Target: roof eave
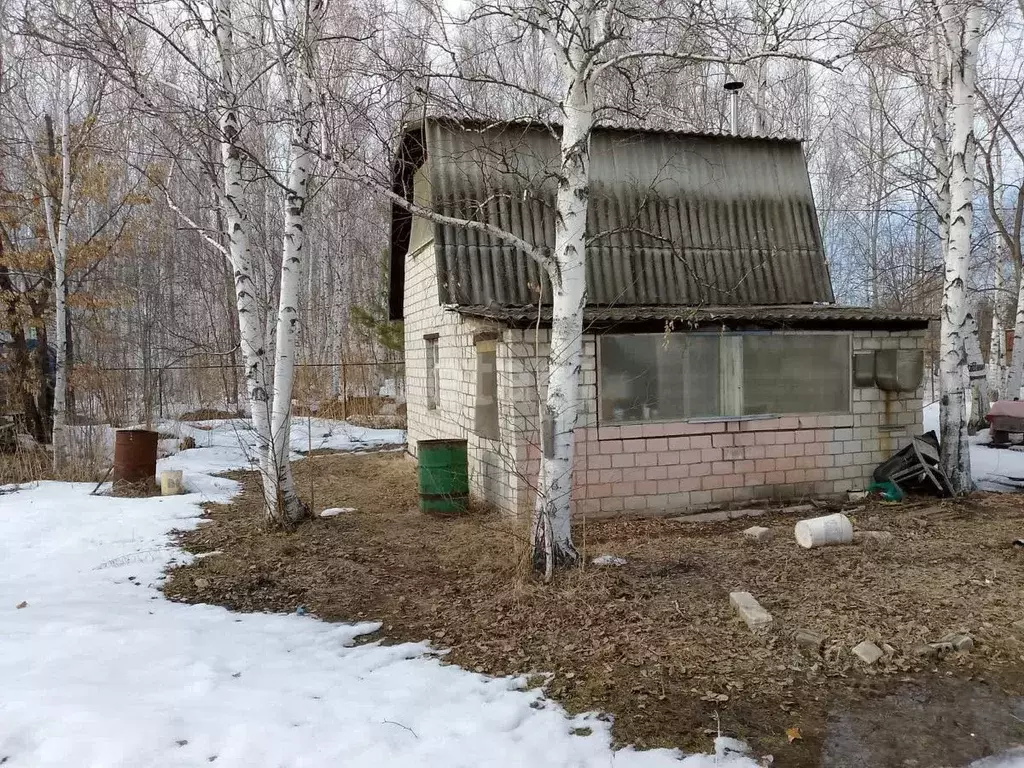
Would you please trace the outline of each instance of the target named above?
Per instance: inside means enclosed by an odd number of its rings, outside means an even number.
[[[800,309],[774,306],[742,307],[726,310],[705,309],[692,307],[589,307],[584,314],[585,331],[589,333],[628,332],[647,332],[682,331],[724,327],[734,330],[882,330],[895,331],[924,330],[937,318],[926,314],[887,312],[863,308],[809,305]],[[492,320],[513,328],[537,327],[538,315],[536,307],[504,307],[455,306],[448,308],[464,316]],[[550,326],[550,310],[542,313],[539,322],[542,327]]]

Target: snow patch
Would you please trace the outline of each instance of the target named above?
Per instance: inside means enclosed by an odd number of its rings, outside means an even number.
[[[986,428],[969,439],[972,477],[979,490],[1001,492],[1024,490],[1024,450],[1019,446],[1012,446],[1004,448],[993,448],[988,445],[990,441],[989,432]],[[935,431],[938,436],[939,410],[939,402],[934,402],[925,406],[923,412],[923,432]]]
[[[290,768],[458,768],[532,766],[539,768],[668,768],[755,767],[748,758],[685,757],[674,750],[611,750],[610,724],[592,713],[571,717],[537,690],[521,690],[522,679],[485,677],[444,663],[427,643],[354,645],[356,637],[378,630],[379,624],[326,624],[306,615],[236,614],[216,606],[173,603],[158,591],[166,566],[192,557],[172,546],[170,531],[198,527],[201,501],[228,501],[239,489],[238,483],[212,474],[249,465],[253,437],[243,421],[178,426],[201,446],[161,460],[160,469],[182,469],[195,493],[188,496],[125,498],[89,495],[93,484],[44,482],[5,491],[0,519],[0,628],[0,760],[6,768],[138,768],[286,766]],[[368,430],[315,420],[331,447],[402,442],[402,432]],[[298,429],[291,446],[305,448],[306,435]]]

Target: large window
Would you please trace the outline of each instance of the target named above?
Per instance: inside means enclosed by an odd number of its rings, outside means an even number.
[[[599,391],[602,422],[608,423],[742,417],[760,415],[849,412],[850,406],[850,336],[838,333],[679,333],[600,336],[600,368]]]

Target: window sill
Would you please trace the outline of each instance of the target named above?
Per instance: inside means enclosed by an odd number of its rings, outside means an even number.
[[[662,424],[690,424],[695,425],[742,422],[774,420],[785,418],[807,418],[823,416],[848,416],[852,415],[850,411],[843,412],[819,412],[797,413],[762,414],[739,416],[719,416],[684,419],[653,419],[622,421],[600,421],[597,426],[601,428],[636,426]]]

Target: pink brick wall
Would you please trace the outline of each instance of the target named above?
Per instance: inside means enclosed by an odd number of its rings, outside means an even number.
[[[890,455],[877,436],[865,436],[860,440],[847,439],[860,432],[854,414],[776,418],[702,424],[668,423],[638,427],[597,427],[577,429],[573,502],[575,515],[599,516],[625,512],[650,514],[681,513],[710,505],[762,499],[793,499],[833,495],[864,488],[874,467]],[[904,443],[908,434],[920,431],[912,427],[889,428],[890,442]],[[536,450],[530,449],[526,474],[535,477],[537,468]],[[876,427],[868,431],[876,435],[881,431]],[[658,431],[659,437],[643,437]]]
[[[575,514],[602,515],[630,512],[659,514],[681,512],[710,505],[761,499],[791,499],[809,496],[829,496],[865,487],[875,466],[920,430],[920,420],[891,418],[889,424],[859,425],[866,417],[853,413],[695,423],[687,422],[577,428],[576,441],[578,470],[573,496]],[[921,401],[914,396],[901,399],[890,396],[889,410],[901,413],[921,410]],[[871,402],[868,414],[876,410],[872,395],[855,393],[855,402]]]

